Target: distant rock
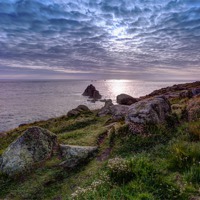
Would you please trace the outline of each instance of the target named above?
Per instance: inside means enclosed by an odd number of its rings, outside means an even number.
[[[89,96],[89,98],[97,99],[101,99],[102,97],[99,92],[100,91],[96,90],[96,89],[91,83],[85,90],[83,94],[81,95],[85,96]]]
[[[137,102],[137,99],[132,97],[132,96],[125,94],[121,94],[117,96],[117,103],[123,105],[130,105]]]
[[[154,124],[163,123],[165,120],[167,115],[171,112],[171,108],[170,104],[166,98],[164,97],[157,97],[153,98],[142,100],[130,106],[126,116],[126,122],[128,123],[130,122],[135,123],[139,123],[143,124],[148,123],[156,123]]]
[[[31,168],[35,165],[33,164],[39,163],[46,160],[51,157],[53,152],[58,146],[57,140],[57,136],[49,131],[45,129],[38,127],[34,127],[27,129],[22,136],[12,143],[9,146],[2,155],[1,160],[0,167],[0,171],[1,171],[6,174],[11,175],[25,171]]]
[[[59,165],[68,168],[73,168],[80,164],[84,162],[86,162],[93,157],[94,157],[97,151],[97,147],[86,146],[82,146],[64,145],[60,145],[61,155],[65,161],[64,161]]]
[[[200,120],[200,96],[196,96],[189,100],[187,107],[188,119],[190,121],[195,121]]]
[[[90,110],[87,106],[83,105],[79,105],[77,108],[70,110],[67,114],[68,117],[76,116],[80,114],[80,113],[85,111],[86,113],[86,111],[90,112]]]

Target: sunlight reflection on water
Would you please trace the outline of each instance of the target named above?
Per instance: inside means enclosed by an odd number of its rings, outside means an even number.
[[[0,81],[0,132],[14,128],[22,123],[29,123],[34,121],[43,120],[53,117],[64,115],[70,110],[76,107],[81,104],[87,105],[90,109],[94,109],[102,107],[105,104],[101,102],[92,103],[88,101],[87,102],[88,98],[81,95],[85,89],[89,84],[93,84],[96,88],[102,95],[104,99],[112,99],[115,104],[116,102],[116,96],[122,93],[128,94],[134,97],[139,97],[147,94],[157,89],[175,84],[175,82],[149,82],[145,81],[123,80],[82,81],[80,80],[63,80],[59,81],[51,80],[49,81]]]

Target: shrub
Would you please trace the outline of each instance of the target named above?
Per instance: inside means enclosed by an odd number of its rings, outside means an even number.
[[[189,133],[193,136],[194,139],[199,140],[200,140],[200,122],[190,122],[188,125],[188,129]]]
[[[200,144],[198,143],[194,143],[182,141],[182,142],[177,143],[172,145],[171,147],[171,151],[169,159],[169,163],[171,168],[176,169],[182,170],[188,168],[192,165],[198,163],[200,159]]]
[[[121,184],[129,182],[132,178],[132,174],[129,161],[125,159],[117,157],[109,160],[107,165],[109,173],[109,175],[112,181],[116,183]]]

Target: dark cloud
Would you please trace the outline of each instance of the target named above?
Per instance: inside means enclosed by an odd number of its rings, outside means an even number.
[[[28,76],[39,74],[44,77],[48,75],[74,77],[77,75],[82,77],[91,76],[103,78],[120,78],[121,77],[146,79],[150,77],[154,78],[158,76],[169,77],[169,78],[179,76],[192,79],[197,79],[200,72],[200,2],[191,0],[168,0],[164,1],[156,0],[137,0],[133,1],[129,0],[78,0],[74,1],[70,0],[0,0],[0,78],[3,77],[20,73]]]

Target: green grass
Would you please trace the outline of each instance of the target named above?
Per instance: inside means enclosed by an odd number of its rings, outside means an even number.
[[[4,151],[6,147],[24,132],[29,126],[39,126],[47,129],[57,134],[59,143],[75,145],[89,145],[93,146],[100,145],[98,156],[88,163],[70,171],[58,166],[63,161],[57,155],[43,163],[36,166],[35,170],[27,172],[20,176],[13,177],[13,178],[0,174],[0,199],[40,199],[44,200],[61,198],[65,200],[76,199],[84,200],[169,200],[185,200],[200,196],[199,192],[200,182],[200,168],[199,164],[200,158],[199,129],[200,125],[199,121],[189,123],[182,121],[180,115],[173,114],[167,119],[167,123],[159,126],[149,124],[145,126],[146,135],[134,135],[129,131],[129,127],[122,122],[118,122],[113,127],[108,129],[105,125],[110,116],[102,117],[97,117],[95,112],[92,113],[84,113],[76,117],[69,118],[65,116],[45,121],[38,122],[23,126],[8,132],[6,137],[0,140],[0,154]],[[104,161],[96,159],[101,156],[109,147],[111,151]],[[104,138],[101,144],[97,143],[101,135]],[[76,198],[72,198],[75,192],[78,194]],[[118,164],[116,157],[120,161]]]

